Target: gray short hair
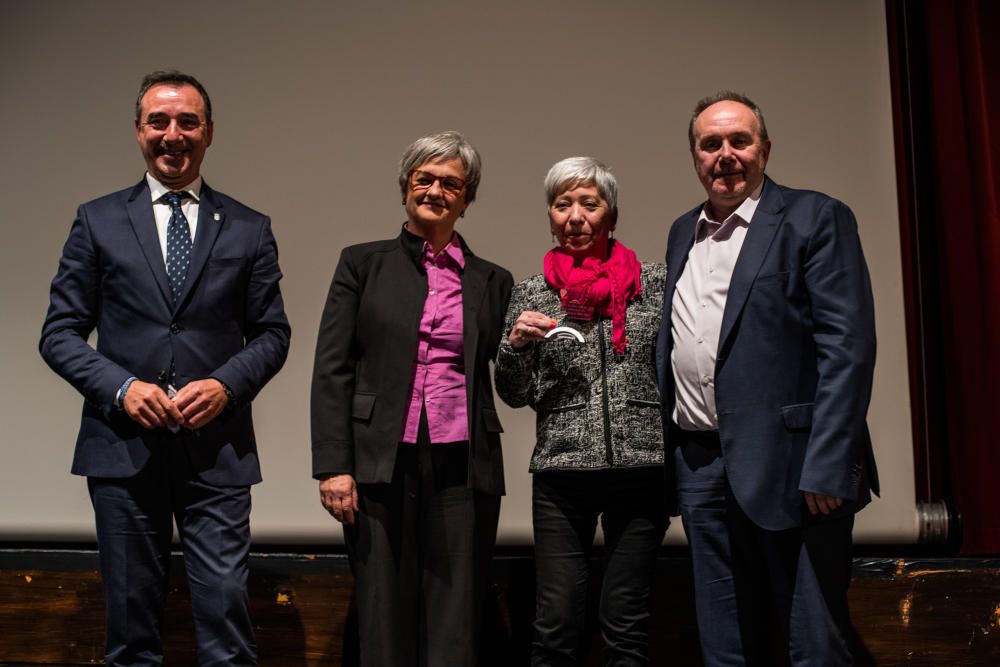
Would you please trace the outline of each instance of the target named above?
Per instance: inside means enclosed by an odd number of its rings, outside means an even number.
[[[607,203],[610,212],[617,214],[617,202],[618,190],[616,178],[609,168],[597,159],[590,157],[577,156],[563,159],[553,165],[548,172],[544,181],[544,187],[548,206],[552,204],[559,195],[574,186],[595,186],[602,199]]]
[[[399,183],[404,199],[407,193],[409,174],[425,163],[459,158],[464,166],[466,186],[465,199],[466,204],[474,202],[481,177],[481,159],[479,153],[466,139],[462,134],[456,131],[447,131],[420,137],[405,150],[400,162]]]
[[[758,105],[745,95],[729,90],[722,90],[700,100],[695,107],[689,122],[688,132],[690,148],[693,154],[695,145],[694,126],[697,117],[707,108],[719,102],[726,101],[733,101],[742,104],[750,109],[756,117],[759,127],[759,137],[762,144],[770,140],[763,115]]]

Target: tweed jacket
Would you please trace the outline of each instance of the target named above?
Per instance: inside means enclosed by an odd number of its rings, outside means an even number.
[[[612,326],[610,316],[588,321],[568,319],[561,307],[559,294],[539,273],[514,286],[494,371],[497,393],[511,407],[531,406],[536,411],[536,443],[529,467],[530,472],[660,466],[663,462],[662,414],[655,365],[655,345],[662,315],[662,297],[666,274],[665,264],[643,262],[641,270],[642,294],[626,307],[627,346],[623,355],[616,355],[611,343]],[[525,310],[540,312],[583,333],[586,342],[555,338],[532,343],[516,351],[506,339],[517,317]]]

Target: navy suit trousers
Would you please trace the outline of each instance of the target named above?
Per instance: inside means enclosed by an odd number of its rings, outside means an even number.
[[[159,665],[164,661],[161,631],[170,562],[171,539],[174,520],[178,528],[185,569],[188,577],[197,642],[198,664],[203,667],[211,665],[256,665],[257,651],[248,609],[247,581],[250,540],[249,519],[251,503],[249,486],[217,487],[198,480],[188,458],[185,440],[198,436],[183,430],[174,436],[163,430],[163,436],[155,440],[149,461],[136,476],[124,479],[87,478],[95,513],[102,579],[106,603],[106,661],[108,665]]]
[[[674,441],[680,443],[675,452],[680,508],[692,555],[698,624],[705,667],[792,665],[796,667],[848,667],[853,664],[850,643],[853,633],[848,614],[847,593],[850,580],[854,508],[845,505],[834,514],[817,518],[805,513],[801,527],[778,531],[761,529],[740,508],[729,485],[717,433],[685,433],[673,426]],[[779,644],[786,655],[772,655]]]

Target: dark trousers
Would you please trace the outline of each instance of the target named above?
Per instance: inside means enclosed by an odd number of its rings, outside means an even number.
[[[847,597],[851,569],[853,513],[847,512],[820,518],[805,516],[802,527],[772,532],[759,527],[744,513],[735,500],[727,478],[717,434],[688,434],[674,429],[681,444],[675,452],[680,508],[692,555],[697,615],[705,667],[728,666],[772,666],[790,660],[791,666],[844,667],[854,664],[848,642],[851,634]],[[769,655],[775,643],[787,646],[788,658]],[[775,617],[782,642],[775,642]]]
[[[343,530],[356,583],[355,595],[359,624],[361,665],[365,667],[458,667],[476,665],[485,590],[499,515],[500,497],[479,493],[467,487],[469,443],[429,444],[425,420],[422,416],[417,445],[400,443],[391,484],[361,484],[358,488],[360,509],[356,523]]]
[[[606,665],[648,665],[648,602],[656,556],[669,522],[664,506],[663,470],[659,468],[605,471],[557,471],[536,473],[533,477],[533,514],[536,569],[536,610],[531,665],[536,666],[579,665],[585,656],[589,560],[599,516],[605,538],[605,570],[598,609],[599,625],[605,649]]]
[[[217,487],[198,480],[189,462],[183,440],[194,436],[184,432],[175,436],[166,436],[154,449],[152,457],[140,473],[129,479],[88,478],[88,487],[95,512],[102,581],[106,604],[106,661],[108,665],[159,665],[164,661],[161,631],[169,570],[173,524],[176,519],[190,590],[199,665],[256,665],[257,656],[246,590],[250,541],[249,518],[251,503],[249,487]]]

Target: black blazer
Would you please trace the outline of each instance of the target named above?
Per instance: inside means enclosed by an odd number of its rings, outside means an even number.
[[[329,291],[319,330],[312,383],[311,408],[313,475],[317,478],[339,473],[351,473],[358,483],[390,482],[407,409],[419,327],[427,291],[427,275],[421,263],[422,239],[404,230],[398,238],[350,246],[343,250]],[[502,334],[503,319],[514,281],[509,271],[475,256],[459,236],[466,262],[462,275],[464,350],[470,441],[468,487],[498,496],[504,493],[503,466],[499,435],[503,430],[497,416],[489,370]]]
[[[202,184],[197,231],[183,294],[176,305],[172,303],[147,183],[144,177],[137,185],[80,206],[51,287],[50,305],[40,340],[40,351],[46,362],[84,396],[85,402],[72,468],[74,474],[110,478],[128,478],[141,471],[159,439],[169,437],[165,429],[146,430],[113,405],[116,392],[129,376],[164,386],[173,367],[178,388],[192,380],[214,377],[227,385],[234,394],[234,404],[191,438],[183,439],[200,478],[210,484],[244,486],[261,480],[249,402],[282,367],[287,354],[290,332],[279,287],[281,273],[269,218]],[[86,340],[95,328],[99,332],[95,350]]]

